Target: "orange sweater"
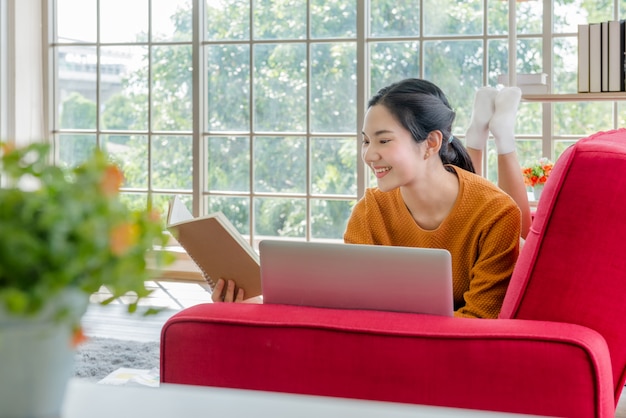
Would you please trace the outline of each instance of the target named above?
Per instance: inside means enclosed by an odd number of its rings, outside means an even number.
[[[419,227],[404,203],[399,188],[388,192],[382,192],[376,188],[368,189],[364,197],[356,204],[350,217],[344,237],[346,243],[436,248],[446,248],[452,255],[453,286],[455,309],[455,316],[465,317],[494,318],[498,316],[519,251],[521,217],[519,209],[512,199],[489,181],[467,171],[455,167],[459,181],[459,194],[451,212],[436,230],[425,230]]]

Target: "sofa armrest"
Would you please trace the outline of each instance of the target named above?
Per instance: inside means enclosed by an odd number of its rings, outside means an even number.
[[[209,303],[188,308],[170,318],[163,327],[161,341],[161,382],[249,389],[422,404],[556,416],[613,416],[614,410],[611,368],[609,354],[603,337],[593,330],[573,324],[507,319],[469,319],[386,312],[328,309],[278,305],[222,304]]]

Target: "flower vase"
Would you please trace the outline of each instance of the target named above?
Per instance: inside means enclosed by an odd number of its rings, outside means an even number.
[[[72,346],[73,319],[80,318],[86,309],[88,297],[82,293],[70,294],[66,292],[46,306],[41,313],[26,318],[7,313],[4,309],[0,309],[0,418],[44,418],[60,417],[61,410],[67,384],[74,373],[74,364],[75,350]],[[69,306],[69,315],[58,320],[59,307],[64,308]]]
[[[533,193],[535,201],[539,201],[541,195],[544,188],[544,184],[538,184],[533,187]]]

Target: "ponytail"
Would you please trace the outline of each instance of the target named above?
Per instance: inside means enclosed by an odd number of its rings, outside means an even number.
[[[453,165],[475,174],[475,169],[467,150],[459,140],[451,134],[448,140],[443,139],[439,154],[444,165]],[[453,172],[454,170],[450,167],[446,167],[447,170]]]

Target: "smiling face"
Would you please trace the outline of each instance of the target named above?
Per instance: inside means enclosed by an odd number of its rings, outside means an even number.
[[[379,189],[383,191],[389,191],[398,187],[409,186],[424,178],[427,161],[424,157],[427,150],[427,141],[417,143],[412,136],[389,111],[384,105],[375,105],[369,108],[365,116],[363,131],[362,157],[364,161],[375,173]]]

